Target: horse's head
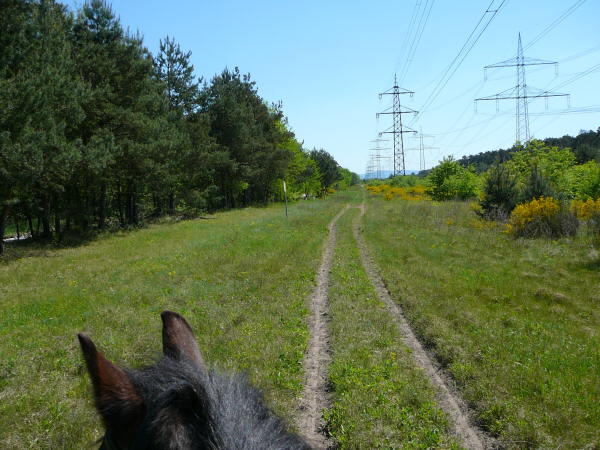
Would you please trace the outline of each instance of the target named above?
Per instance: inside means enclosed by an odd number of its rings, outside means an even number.
[[[123,370],[109,361],[96,347],[90,338],[82,333],[78,335],[84,357],[93,386],[96,406],[103,420],[106,431],[101,448],[107,450],[146,449],[267,448],[309,448],[298,437],[287,432],[279,420],[273,417],[262,403],[261,395],[239,377],[223,375],[207,370],[191,328],[181,315],[166,310],[161,315],[163,323],[162,339],[164,356],[154,366],[138,371]]]
[[[96,347],[90,338],[82,333],[78,335],[84,357],[93,385],[96,405],[106,427],[106,433],[103,444],[103,448],[146,448],[149,441],[163,440],[167,439],[173,442],[181,441],[189,434],[197,434],[200,430],[194,429],[206,424],[206,395],[202,386],[202,376],[206,376],[206,369],[193,333],[189,325],[182,316],[166,310],[161,315],[163,323],[163,349],[164,357],[157,365],[139,372],[125,371],[109,361]],[[162,436],[151,436],[156,431],[160,432]]]

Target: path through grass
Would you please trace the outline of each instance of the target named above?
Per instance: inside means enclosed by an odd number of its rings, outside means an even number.
[[[488,229],[473,221],[474,217],[464,203],[420,203],[370,198],[365,225],[365,234],[373,256],[394,299],[399,302],[419,335],[430,346],[458,383],[465,399],[475,406],[480,422],[508,447],[589,448],[600,445],[600,284],[597,259],[584,241],[516,241],[495,229]]]
[[[307,343],[307,299],[314,285],[315,274],[328,224],[346,201],[344,193],[322,201],[299,202],[292,206],[287,221],[280,207],[252,208],[219,214],[214,221],[199,220],[151,227],[137,232],[111,235],[81,247],[50,252],[47,256],[26,258],[0,265],[0,448],[87,448],[101,433],[102,428],[92,405],[89,381],[85,373],[76,338],[76,332],[86,331],[111,360],[135,367],[151,362],[160,350],[160,310],[169,309],[182,313],[196,331],[201,349],[209,362],[222,367],[248,371],[253,382],[265,391],[269,404],[290,423],[302,388],[302,359]]]
[[[330,298],[332,362],[329,371],[333,392],[334,405],[326,414],[332,434],[342,448],[441,448],[456,447],[448,432],[446,419],[442,411],[435,405],[435,393],[425,374],[414,366],[414,361],[409,349],[403,345],[399,330],[392,317],[378,298],[363,268],[352,232],[352,221],[357,218],[358,208],[353,208],[339,220],[337,246],[331,275]]]

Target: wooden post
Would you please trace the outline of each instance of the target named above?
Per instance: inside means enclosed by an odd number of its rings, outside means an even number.
[[[285,204],[285,211],[286,217],[288,217],[288,213],[287,196],[287,192],[286,183],[284,179],[283,181],[283,185]]]

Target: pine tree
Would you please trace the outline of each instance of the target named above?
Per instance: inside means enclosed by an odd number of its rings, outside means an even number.
[[[26,119],[26,112],[21,110],[19,106],[22,101],[20,76],[31,49],[31,42],[35,31],[31,25],[33,10],[33,2],[18,0],[7,0],[0,3],[0,70],[0,209],[0,255],[4,250],[4,236],[6,219],[9,213],[10,208],[18,202],[18,192],[27,175],[24,171],[22,166],[25,161],[25,153],[20,140],[21,130]]]
[[[75,79],[68,36],[70,17],[65,7],[50,0],[42,0],[35,3],[26,2],[2,4],[2,18],[9,17],[11,36],[3,35],[4,47],[1,57],[3,66],[1,88],[3,104],[8,107],[2,117],[2,159],[0,172],[4,172],[0,196],[4,198],[1,216],[6,217],[7,202],[18,204],[29,213],[33,207],[40,212],[45,237],[50,235],[50,213],[55,212],[55,230],[60,233],[61,196],[79,155],[78,143],[73,132],[74,127],[82,117],[80,106],[81,86]],[[12,8],[12,14],[3,14]]]
[[[194,112],[198,109],[199,85],[202,81],[201,77],[197,82],[195,79],[194,70],[194,66],[190,63],[191,51],[185,52],[182,51],[179,44],[175,42],[174,38],[167,36],[165,39],[160,41],[159,54],[155,57],[154,62],[158,78],[164,83],[165,89],[170,111],[182,115],[188,115]]]
[[[284,118],[278,105],[269,107],[258,94],[255,83],[251,80],[249,75],[241,75],[239,69],[235,67],[234,71],[226,70],[212,79],[210,84],[202,93],[202,109],[210,118],[210,134],[227,154],[228,160],[222,159],[215,171],[216,183],[223,194],[225,207],[234,207],[251,203],[268,201],[272,194],[273,181],[282,178],[294,154],[282,145],[289,136],[288,131],[280,129],[277,124]]]
[[[198,148],[192,148],[186,128],[185,121],[198,110],[199,90],[198,86],[202,79],[195,81],[194,68],[190,61],[191,51],[184,53],[174,39],[168,36],[160,42],[160,50],[154,61],[157,76],[163,85],[168,104],[169,113],[168,117],[169,129],[163,136],[169,135],[169,140],[164,140],[157,155],[155,169],[159,172],[155,178],[156,182],[154,187],[155,207],[160,214],[161,206],[161,196],[159,192],[167,193],[168,213],[173,215],[175,207],[175,194],[177,189],[181,190],[184,183],[183,174],[183,164],[190,161],[190,153]]]
[[[54,212],[55,232],[60,235],[61,231],[62,195],[76,165],[80,158],[80,147],[76,132],[77,124],[84,119],[81,104],[84,92],[81,84],[75,77],[75,70],[68,34],[71,18],[64,7],[51,0],[42,0],[35,10],[34,19],[39,33],[29,70],[32,75],[25,88],[29,96],[30,120],[26,128],[27,140],[35,141],[41,152],[41,159],[37,161],[34,188],[40,209],[45,237],[50,236],[49,213]]]
[[[121,225],[138,224],[147,182],[153,174],[153,155],[159,154],[161,142],[159,137],[165,131],[166,106],[160,84],[154,75],[153,61],[140,36],[129,35],[125,33],[110,6],[102,0],[93,0],[83,6],[78,16],[73,31],[73,37],[80,72],[90,88],[90,94],[85,103],[86,119],[80,129],[85,149],[81,173],[86,174],[79,180],[80,186],[75,192],[84,208],[82,226],[87,226],[86,217],[98,210],[98,225],[102,229],[109,196],[116,204]]]

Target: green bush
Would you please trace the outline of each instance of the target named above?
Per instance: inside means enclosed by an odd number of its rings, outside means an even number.
[[[480,201],[481,211],[481,215],[485,218],[491,220],[506,220],[518,202],[520,194],[517,177],[510,167],[504,164],[497,163],[491,167],[485,175],[482,200]]]
[[[570,168],[567,175],[568,181],[568,193],[569,197],[584,200],[589,198],[594,199],[600,197],[600,164],[594,161],[590,161],[584,164],[574,166]]]
[[[570,168],[576,165],[577,162],[574,153],[568,148],[561,149],[545,145],[544,142],[537,140],[531,140],[525,149],[515,152],[512,159],[506,163],[517,173],[521,182],[526,184],[531,175],[535,167],[550,183],[556,191],[561,192],[565,190],[568,185],[568,179],[567,175]]]
[[[531,171],[525,185],[521,199],[523,203],[531,201],[538,198],[546,197],[557,198],[558,196],[549,179],[537,165],[536,165],[531,168]]]
[[[386,180],[386,184],[395,187],[413,187],[419,185],[423,183],[423,179],[416,175],[397,175]]]
[[[435,200],[439,200],[466,199],[476,197],[479,191],[479,177],[469,168],[464,167],[451,157],[444,158],[440,164],[431,170],[426,180],[428,188],[427,193]]]

